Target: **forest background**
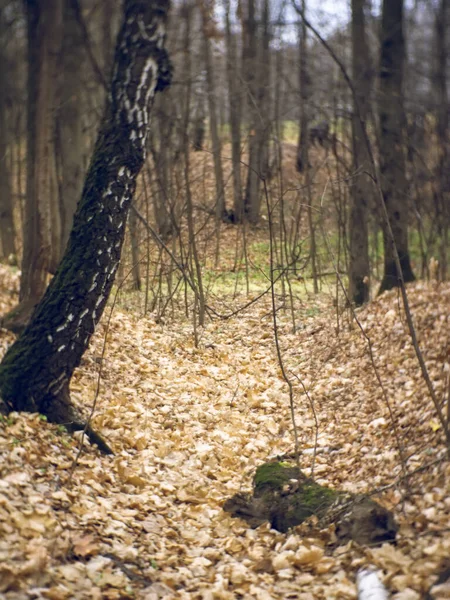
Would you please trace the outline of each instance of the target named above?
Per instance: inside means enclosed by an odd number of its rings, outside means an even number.
[[[393,455],[385,458],[402,481],[425,466],[416,457],[432,454],[437,500],[443,511],[442,529],[449,512],[440,483],[442,452],[449,439],[447,298],[450,173],[448,112],[448,1],[404,3],[386,0],[380,7],[354,0],[334,22],[313,18],[314,4],[248,0],[241,2],[173,2],[167,33],[167,49],[174,69],[170,88],[155,98],[143,165],[132,200],[120,265],[110,263],[109,286],[119,266],[112,298],[117,313],[109,318],[105,334],[120,321],[142,340],[139,322],[143,316],[170,337],[187,330],[191,339],[182,346],[195,354],[217,346],[223,325],[229,331],[246,330],[255,345],[256,361],[268,358],[283,388],[284,406],[272,405],[273,397],[257,400],[246,383],[243,396],[252,408],[274,411],[264,426],[284,440],[279,449],[312,447],[315,458],[321,433],[328,452],[336,446],[329,444],[331,413],[318,396],[334,379],[300,375],[295,336],[312,336],[323,329],[353,350],[366,341],[367,369],[378,385],[366,384],[383,407],[378,416],[346,406],[360,426],[385,427],[393,436]],[[4,263],[4,349],[12,342],[12,333],[30,335],[40,309],[33,313],[59,266],[71,231],[91,155],[99,159],[97,135],[104,111],[113,59],[114,41],[122,19],[121,3],[51,0],[3,1],[0,5],[0,248]],[[401,376],[416,381],[421,399],[406,417],[403,397],[380,375],[391,353],[377,354],[364,326],[376,319],[401,337],[400,350],[409,360],[396,362]],[[137,447],[103,409],[93,421],[119,446],[130,444],[133,451],[148,449],[148,430]],[[328,585],[318,577],[332,572],[335,583],[348,577],[340,562],[330,563],[317,551],[311,561],[322,594]],[[277,562],[278,542],[272,541],[271,594],[286,594],[277,573],[298,566],[295,561]],[[36,408],[52,421],[68,423],[48,409],[48,398],[12,401],[15,410]],[[416,578],[395,580],[394,591],[428,589],[430,572]],[[105,374],[106,342],[96,355],[92,346],[83,360],[100,365],[95,401]],[[250,585],[240,566],[228,567],[224,593],[236,593],[229,586]],[[115,463],[123,484],[146,488],[151,473],[124,475],[123,463]],[[36,427],[15,412],[4,420],[7,441],[9,428]],[[418,279],[432,283],[412,286],[413,306],[428,305],[422,315],[412,312],[404,284]],[[6,590],[22,586],[27,570],[14,565]],[[6,384],[11,348],[0,370],[0,388],[8,405]],[[309,425],[300,431],[285,420],[298,409]],[[355,385],[365,377],[348,365],[339,367]],[[266,441],[253,448],[262,459],[278,445]],[[351,475],[343,481],[351,490],[367,487],[367,471],[354,486]],[[70,367],[69,381],[83,354],[94,331],[89,329],[82,351]],[[299,574],[295,570],[280,577],[296,588]],[[171,441],[159,459],[170,461],[176,442]],[[197,491],[174,496],[183,503],[204,492]],[[447,548],[438,540],[434,570]],[[314,390],[324,415],[322,424],[310,391]],[[112,400],[132,394],[130,382]],[[103,296],[93,324],[99,319],[109,293]],[[238,384],[229,401],[230,410],[240,393]],[[98,556],[97,543],[83,557]],[[405,495],[392,495],[387,503],[396,504]],[[417,438],[407,438],[417,419]],[[298,407],[298,397],[305,395],[307,407]],[[269,588],[259,580],[257,596]],[[389,310],[394,298],[398,298],[398,312]],[[399,438],[399,426],[405,417],[409,420]],[[123,192],[126,211],[132,195]],[[343,484],[329,473],[326,482]],[[118,562],[105,563],[113,574]],[[89,429],[91,441],[103,441]],[[217,503],[225,490],[210,497]],[[261,352],[270,338],[272,350]],[[146,391],[158,395],[150,381]],[[20,285],[14,273],[20,263]],[[49,584],[59,585],[61,572]],[[373,300],[363,313],[357,308]],[[257,331],[269,314],[268,326]],[[394,289],[386,298],[375,295]],[[118,545],[114,556],[124,559]],[[84,429],[75,418],[73,429]],[[320,358],[311,351],[312,365]],[[196,451],[204,456],[200,440]]]

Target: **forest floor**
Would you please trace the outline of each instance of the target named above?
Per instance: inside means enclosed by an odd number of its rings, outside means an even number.
[[[352,543],[333,551],[327,546],[333,534],[304,524],[283,535],[265,524],[254,530],[221,510],[225,500],[237,492],[249,490],[254,469],[269,458],[293,452],[293,435],[287,387],[281,376],[275,348],[269,295],[232,318],[208,321],[195,348],[191,323],[184,319],[157,323],[154,318],[116,308],[110,322],[105,349],[108,310],[71,384],[73,399],[88,409],[95,398],[103,352],[99,394],[93,424],[114,448],[115,456],[105,456],[86,444],[74,468],[80,441],[38,415],[12,414],[0,423],[0,597],[7,599],[43,598],[52,599],[233,599],[238,598],[324,600],[356,598],[355,576],[360,566],[375,565],[394,600],[421,600],[450,556],[450,464],[446,459],[442,431],[420,373],[397,292],[393,290],[356,313],[372,345],[373,365],[364,336],[346,310],[338,318],[329,298],[308,296],[295,306],[295,333],[289,311],[278,310],[280,344],[287,372],[293,384],[301,467],[309,475],[315,454],[314,477],[323,484],[358,493],[382,490],[375,498],[394,511],[400,526],[397,544],[365,549]],[[438,398],[444,403],[448,382],[450,355],[450,284],[421,283],[408,287],[418,337]],[[17,274],[0,265],[0,313],[16,303]],[[14,336],[0,329],[0,350],[2,354]],[[434,598],[450,598],[450,589],[443,586]],[[245,297],[230,300],[235,308],[245,303]]]

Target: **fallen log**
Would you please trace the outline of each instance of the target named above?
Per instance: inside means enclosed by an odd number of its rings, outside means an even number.
[[[334,522],[337,544],[344,544],[351,540],[363,545],[380,545],[385,542],[394,542],[398,527],[391,512],[367,496],[348,493],[320,485],[303,474],[301,470],[289,462],[267,462],[257,468],[253,481],[253,494],[239,493],[228,499],[222,507],[225,511],[246,521],[254,529],[268,520],[272,527],[281,532],[287,532],[290,528],[300,524],[310,517],[317,517],[319,527],[324,528]]]

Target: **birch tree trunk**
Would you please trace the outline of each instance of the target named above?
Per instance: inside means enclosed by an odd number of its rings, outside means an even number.
[[[404,281],[409,283],[415,279],[411,266],[408,248],[408,207],[407,184],[405,169],[404,139],[403,79],[405,55],[405,45],[403,31],[403,15],[404,11],[403,0],[383,0],[381,35],[381,53],[379,83],[379,96],[378,103],[380,130],[380,161],[381,185],[393,235],[392,240],[386,223],[383,228],[384,248],[384,273],[379,293],[399,286],[399,274],[396,267],[394,245],[397,247]]]
[[[24,332],[8,351],[0,365],[0,411],[7,412],[12,410],[44,413],[51,422],[64,423],[71,431],[84,428],[83,417],[70,401],[69,384],[74,370],[79,364],[103,312],[113,284],[121,253],[129,208],[135,190],[136,180],[144,162],[150,110],[155,93],[168,85],[170,80],[170,66],[164,45],[169,0],[124,0],[124,21],[117,40],[112,80],[105,113],[89,168],[65,254],[55,275]],[[106,451],[110,450],[90,428],[86,432]]]

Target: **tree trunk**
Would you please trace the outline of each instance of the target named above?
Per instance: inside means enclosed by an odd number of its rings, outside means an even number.
[[[244,52],[245,77],[248,88],[249,124],[249,147],[248,170],[245,197],[245,211],[252,225],[258,222],[260,214],[260,182],[267,176],[268,164],[268,154],[267,150],[269,121],[268,98],[269,91],[270,61],[269,44],[270,40],[269,27],[269,0],[264,0],[262,7],[262,22],[261,35],[258,37],[258,26],[256,16],[256,6],[254,0],[248,0],[247,13],[244,23],[245,27],[244,41],[246,42],[246,48]]]
[[[308,129],[308,111],[311,92],[310,91],[310,79],[308,71],[307,42],[307,28],[303,17],[299,26],[299,76],[300,98],[299,135],[297,149],[297,154],[296,167],[299,174],[309,167],[308,146],[309,146]],[[304,15],[306,9],[305,0],[302,0],[302,10]]]
[[[163,240],[167,241],[174,232],[176,226],[170,204],[171,192],[171,186],[169,168],[175,161],[174,156],[172,151],[173,147],[170,143],[173,138],[173,120],[170,115],[171,109],[169,98],[169,94],[167,94],[161,103],[159,100],[154,107],[158,116],[158,135],[153,136],[149,142],[149,146],[152,156],[155,168],[155,191],[153,195],[154,215],[157,227],[157,231]],[[154,138],[159,138],[157,144]]]
[[[436,61],[434,83],[436,114],[436,132],[439,143],[439,158],[437,168],[437,191],[435,201],[437,212],[437,223],[440,240],[439,248],[440,276],[443,281],[447,275],[447,259],[449,236],[450,214],[450,138],[449,119],[450,109],[447,88],[447,73],[448,55],[450,48],[448,41],[448,30],[450,18],[449,12],[450,8],[449,0],[440,0],[435,22],[436,40]]]
[[[61,0],[26,0],[28,35],[28,66],[27,151],[27,185],[23,234],[24,239],[19,301],[19,305],[3,318],[3,326],[15,331],[21,331],[29,319],[35,305],[43,296],[47,282],[47,275],[50,267],[52,242],[52,200],[54,170],[53,127],[53,113],[55,105],[55,87],[54,82],[57,70],[58,36],[60,32],[62,13]]]
[[[405,46],[403,32],[403,0],[383,0],[381,35],[381,54],[379,80],[379,96],[378,103],[380,134],[380,163],[381,185],[393,236],[393,240],[385,222],[383,228],[384,250],[384,273],[379,292],[380,293],[398,286],[400,275],[397,271],[395,259],[395,244],[400,260],[404,281],[409,282],[415,279],[411,266],[408,248],[408,208],[407,185],[405,170],[404,143],[403,77],[405,53]]]
[[[231,30],[230,19],[230,0],[226,0],[225,8],[226,30],[227,63],[226,67],[229,93],[229,117],[231,138],[232,160],[234,222],[241,222],[244,215],[244,205],[241,184],[241,103],[242,97],[240,92],[241,88],[241,82],[237,75],[240,70],[237,61],[236,39]]]
[[[259,216],[259,193],[260,183],[257,160],[257,141],[256,132],[258,115],[257,98],[258,87],[257,82],[257,29],[255,0],[248,0],[244,4],[244,13],[242,22],[243,36],[243,69],[244,81],[247,91],[248,142],[248,169],[244,203],[246,215],[251,223],[255,224]]]
[[[150,109],[155,92],[167,86],[170,80],[170,64],[163,47],[169,0],[125,0],[123,24],[117,42],[111,87],[104,116],[65,253],[56,273],[24,332],[8,351],[0,365],[0,408],[5,412],[13,410],[45,413],[50,421],[63,423],[73,430],[84,428],[83,419],[70,401],[69,384],[74,370],[78,365],[105,307],[119,262],[129,208],[135,190],[136,180],[144,162]],[[94,441],[100,441],[89,429]]]
[[[82,126],[83,102],[83,73],[86,66],[83,35],[71,0],[64,0],[63,19],[62,69],[60,103],[57,118],[57,150],[56,154],[58,162],[59,190],[61,221],[61,240],[59,251],[61,257],[68,241],[77,204],[81,196],[84,176],[84,144]]]
[[[0,243],[0,258],[7,259],[11,256],[15,257],[16,252],[15,245],[15,232],[13,216],[13,209],[9,152],[9,133],[7,107],[8,100],[7,95],[8,64],[7,64],[4,15],[4,6],[0,4]]]
[[[221,152],[221,142],[219,132],[216,97],[216,92],[214,78],[213,60],[209,35],[209,21],[212,17],[212,12],[213,8],[209,1],[200,7],[202,15],[202,27],[204,43],[204,51],[207,92],[209,112],[210,128],[214,166],[216,198],[215,203],[215,214],[218,221],[222,219],[226,216],[225,209],[225,193],[223,174]]]
[[[316,228],[314,217],[313,196],[312,190],[311,173],[309,159],[309,147],[310,143],[308,126],[309,124],[309,105],[311,97],[311,81],[309,73],[307,37],[308,30],[305,19],[306,17],[306,0],[302,0],[301,7],[301,14],[302,18],[299,27],[299,64],[300,106],[299,133],[296,166],[298,172],[305,172],[304,182],[307,192],[307,214],[310,237],[310,251],[311,271],[314,293],[319,293],[317,259]]]
[[[353,84],[355,92],[352,121],[353,155],[353,167],[354,175],[351,181],[351,193],[349,227],[350,260],[349,265],[349,298],[357,307],[369,301],[369,277],[370,273],[368,245],[368,210],[371,185],[367,172],[370,172],[370,161],[363,128],[366,122],[369,113],[371,81],[371,66],[365,26],[364,7],[367,0],[352,0],[352,60]]]

